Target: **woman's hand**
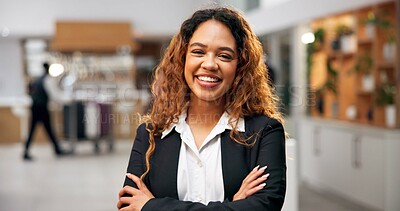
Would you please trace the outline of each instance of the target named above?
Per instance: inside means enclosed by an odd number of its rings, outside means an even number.
[[[151,192],[148,189],[141,179],[133,174],[127,173],[127,177],[136,183],[136,184],[139,189],[134,188],[130,186],[126,186],[121,189],[119,193],[119,200],[117,206],[117,208],[121,211],[140,211],[143,207],[151,198],[155,198]],[[129,196],[123,196],[125,195],[131,195]],[[127,205],[123,207],[122,208],[123,205]]]
[[[262,175],[267,167],[268,166],[265,166],[259,169],[259,165],[251,171],[243,181],[241,186],[238,192],[234,195],[233,200],[234,201],[241,200],[239,199],[244,199],[252,195],[263,188],[266,184],[264,181],[268,178],[269,174]]]

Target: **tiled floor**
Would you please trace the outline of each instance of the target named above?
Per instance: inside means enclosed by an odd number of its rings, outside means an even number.
[[[34,143],[31,153],[35,160],[31,162],[24,162],[21,158],[22,144],[0,145],[0,211],[103,211],[116,210],[117,194],[122,184],[131,146],[130,141],[116,141],[114,153],[109,153],[104,148],[99,155],[94,154],[92,142],[77,143],[75,155],[61,158],[55,158],[49,145]],[[301,185],[299,195],[299,211],[333,211],[368,210],[345,201],[335,196],[319,193]]]
[[[21,157],[22,151],[22,144],[6,145],[0,146],[0,210],[5,211],[81,211],[103,211],[116,210],[117,195],[123,181],[131,145],[130,143],[122,141],[115,144],[115,151],[111,154],[106,152],[95,155],[93,151],[93,146],[91,142],[83,142],[77,144],[75,155],[68,157],[56,158],[53,154],[52,150],[48,144],[33,144],[31,155],[36,159],[32,162],[24,162]]]
[[[299,189],[299,211],[375,211],[377,210],[370,209],[354,203],[347,200],[336,195],[331,194],[324,192],[319,192],[309,188],[303,185]]]

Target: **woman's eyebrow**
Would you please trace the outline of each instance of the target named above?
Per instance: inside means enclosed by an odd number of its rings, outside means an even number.
[[[219,50],[224,50],[232,52],[233,54],[237,54],[236,53],[232,48],[228,47],[220,47]]]
[[[207,47],[207,45],[197,42],[195,42],[191,44],[190,45],[189,47],[197,46],[202,47]],[[233,54],[237,54],[236,53],[232,48],[228,47],[221,47],[217,49],[222,50],[224,50],[232,52]]]
[[[207,47],[207,45],[197,42],[193,42],[195,43],[190,44],[190,47],[196,46],[203,47]]]

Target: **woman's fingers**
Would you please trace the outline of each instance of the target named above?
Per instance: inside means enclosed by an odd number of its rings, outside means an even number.
[[[138,188],[135,188],[130,186],[126,186],[122,188],[119,192],[119,199],[117,204],[117,208],[121,211],[136,210],[141,210],[141,209],[147,201],[154,197],[140,178],[132,174],[128,173],[127,172],[126,176],[133,181],[134,181]]]
[[[127,173],[126,176],[133,181],[134,181],[137,186],[138,186],[139,190],[143,191],[143,192],[151,198],[154,198],[153,194],[149,191],[147,187],[141,179],[135,175],[131,174],[132,173]]]
[[[136,195],[139,191],[139,190],[130,186],[124,186],[119,192],[119,198],[120,198],[127,194],[132,195]]]
[[[139,189],[141,188],[141,186],[140,188],[141,184],[140,180],[141,182],[140,178],[133,174],[129,173],[127,173],[126,176],[130,179],[135,182]]]
[[[118,202],[117,204],[117,208],[120,209],[121,209],[123,205],[127,205],[130,204],[131,197],[120,197]]]
[[[256,172],[257,172],[260,166],[258,165],[254,168],[253,169],[249,174],[248,174],[244,180],[245,181],[247,179]]]
[[[259,185],[267,179],[269,175],[269,173],[267,174],[265,174],[257,178],[251,182],[247,185],[248,189],[253,188]]]
[[[118,202],[118,204],[122,204],[120,205],[125,204],[130,204],[132,199],[132,197],[121,197]]]
[[[133,209],[129,207],[125,207],[118,210],[121,211],[129,211]]]
[[[248,197],[254,194],[258,191],[262,189],[266,186],[266,183],[262,183],[258,185],[257,186],[252,188],[247,191],[245,195],[247,196],[245,197]]]
[[[128,191],[124,188],[122,188],[119,192],[118,196],[119,194],[119,198],[120,198],[124,195],[128,193],[125,192]]]
[[[133,174],[129,173],[127,173],[126,176],[130,179],[135,182],[136,186],[137,185],[140,190],[145,189],[147,190],[147,188],[145,184],[144,184],[140,178]]]
[[[250,183],[248,185],[246,188],[247,189],[246,194],[245,192],[246,197],[252,195],[259,190],[263,189],[264,188],[266,184],[265,182],[267,179],[269,175],[270,174],[265,174]]]
[[[244,180],[243,183],[246,185],[252,182],[258,178],[263,174],[267,167],[268,166],[265,166],[261,168],[258,169],[258,166],[252,170]]]
[[[234,196],[233,200],[235,201],[240,199],[244,199],[252,195],[263,188],[266,184],[265,182],[269,175],[270,174],[266,174],[262,175],[266,169],[268,167],[266,166],[259,168],[259,166],[256,166],[246,177],[243,181],[241,186],[239,190]]]
[[[265,174],[261,176],[248,183],[247,185],[243,187],[242,192],[244,193],[245,197],[247,197],[253,194],[259,190],[260,190],[266,185],[265,181],[266,181],[269,175],[270,174]]]

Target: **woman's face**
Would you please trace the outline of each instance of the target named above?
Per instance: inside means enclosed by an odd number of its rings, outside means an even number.
[[[208,20],[208,21],[201,23],[193,34],[189,42],[188,49],[186,53],[186,59],[184,71],[185,80],[190,88],[193,95],[191,96],[192,100],[196,98],[203,101],[215,101],[221,99],[227,92],[230,88],[234,80],[238,61],[238,55],[236,41],[228,27],[216,20]]]

